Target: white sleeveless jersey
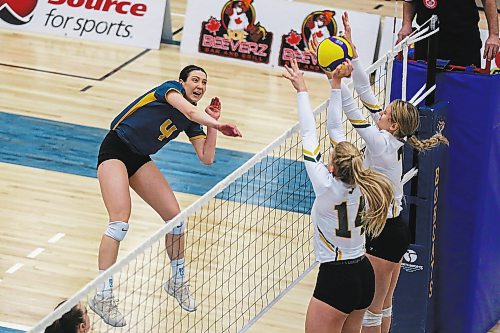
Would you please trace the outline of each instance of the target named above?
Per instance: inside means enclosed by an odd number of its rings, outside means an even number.
[[[358,187],[349,186],[331,175],[326,166],[322,163],[315,122],[309,102],[308,92],[301,92],[297,94],[300,130],[303,140],[303,147],[305,167],[312,184],[316,197],[312,209],[311,216],[314,227],[314,245],[316,260],[320,262],[326,262],[358,258],[365,253],[365,237],[361,223],[360,214],[363,210],[363,205],[361,193]],[[329,132],[332,142],[339,142],[345,140],[340,124],[335,118],[341,119],[341,102],[340,90],[333,90],[329,108],[328,125]]]
[[[402,159],[404,142],[398,139],[390,133],[384,130],[379,130],[376,125],[371,125],[367,120],[352,98],[352,94],[347,86],[342,85],[342,105],[344,112],[354,128],[363,139],[366,145],[365,154],[364,165],[386,176],[391,183],[394,194],[394,200],[389,209],[388,214],[388,218],[397,217],[400,213],[402,209],[403,187],[402,178],[403,174]],[[369,110],[372,117],[375,122],[380,118],[379,112],[383,110],[372,90],[365,72],[360,68],[361,64],[357,58],[352,61],[353,69],[352,75],[354,86],[364,106]]]

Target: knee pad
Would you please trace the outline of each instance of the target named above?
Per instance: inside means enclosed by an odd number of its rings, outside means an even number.
[[[122,241],[124,238],[128,230],[129,226],[129,224],[125,222],[120,221],[116,221],[114,222],[110,222],[104,234],[109,237],[117,241]]]
[[[391,317],[392,315],[392,306],[388,308],[382,310],[382,317]]]
[[[368,310],[366,310],[363,320],[363,326],[365,327],[369,327],[380,326],[382,323],[382,313],[376,314],[375,314]]]
[[[175,226],[170,233],[170,234],[175,235],[180,235],[184,233],[185,231],[185,225],[184,221],[181,221],[179,225]],[[170,221],[165,221],[166,223]]]

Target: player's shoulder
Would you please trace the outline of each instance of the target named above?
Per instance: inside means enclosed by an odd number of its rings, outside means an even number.
[[[341,202],[345,201],[346,198],[352,190],[352,187],[343,182],[337,178],[335,177],[331,177],[330,179],[330,183],[329,185],[330,191],[328,192],[331,197],[332,200]]]
[[[179,91],[183,91],[183,87],[181,83],[178,81],[174,80],[170,80],[164,82],[156,88],[159,89],[167,89],[165,90],[171,89],[175,89]]]

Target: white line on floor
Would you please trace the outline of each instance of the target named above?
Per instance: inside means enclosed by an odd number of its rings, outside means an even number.
[[[50,243],[55,243],[65,236],[65,234],[63,233],[58,233],[52,237],[47,241]]]
[[[22,263],[16,263],[16,264],[9,268],[6,272],[6,273],[11,274],[12,274],[22,267],[23,266],[25,265]]]
[[[27,255],[28,258],[34,258],[38,256],[40,254],[46,249],[42,248],[37,248]]]

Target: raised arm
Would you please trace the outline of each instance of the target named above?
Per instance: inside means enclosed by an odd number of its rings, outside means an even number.
[[[315,119],[310,105],[309,96],[302,72],[299,68],[295,59],[291,59],[291,67],[285,66],[287,73],[282,75],[291,82],[297,92],[297,107],[300,131],[303,142],[304,163],[309,177],[312,183],[316,195],[322,194],[330,185],[332,178],[327,168],[321,161],[321,157],[320,148],[317,136]]]
[[[359,58],[352,59],[353,70],[352,75],[353,82],[355,90],[364,106],[368,109],[372,118],[375,122],[379,120],[380,116],[379,112],[381,112],[382,108],[379,103],[378,99],[375,95],[372,89],[370,84],[369,79],[366,73],[362,68]]]
[[[371,125],[365,118],[361,111],[358,108],[354,100],[348,87],[344,84],[341,85],[342,97],[342,107],[346,116],[353,127],[363,139],[371,151],[376,155],[383,152],[388,144],[380,131],[375,125]]]
[[[342,126],[342,107],[341,84],[342,78],[350,76],[352,72],[352,67],[351,62],[347,61],[340,65],[329,75],[331,88],[332,88],[328,107],[327,118],[327,128],[331,143],[334,147],[338,142],[347,141]]]
[[[207,134],[204,139],[201,135],[190,138],[192,144],[200,161],[205,164],[212,164],[214,160],[215,156],[215,151],[217,134],[217,130],[211,127],[207,127]],[[220,116],[221,110],[221,104],[219,99],[216,97],[212,99],[210,105],[204,110],[212,119],[218,120]]]
[[[382,109],[377,98],[371,88],[369,79],[360,62],[352,38],[352,30],[349,22],[348,13],[344,11],[342,18],[344,29],[344,36],[351,45],[354,52],[353,54],[352,67],[353,67],[352,76],[354,87],[363,104],[369,111],[374,121],[378,121],[380,117],[379,113]]]
[[[167,102],[186,116],[188,119],[205,126],[214,128],[222,132],[224,135],[236,137],[241,137],[241,133],[235,125],[225,123],[221,123],[211,117],[207,113],[199,112],[196,107],[187,101],[177,90],[171,90],[167,92],[165,97]]]

